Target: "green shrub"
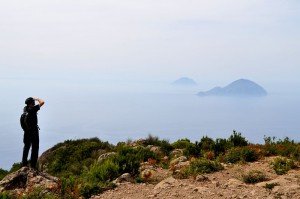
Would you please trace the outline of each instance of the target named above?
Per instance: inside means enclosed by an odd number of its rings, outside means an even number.
[[[242,175],[243,180],[244,182],[249,184],[253,184],[264,181],[267,179],[265,174],[263,172],[255,170],[253,170],[251,171],[246,174]]]
[[[2,192],[1,194],[0,192],[0,199],[12,199],[13,197],[10,193],[6,192]]]
[[[14,163],[12,166],[12,167],[9,172],[10,173],[14,172],[18,170],[22,167],[22,163]]]
[[[98,151],[102,150],[109,151],[114,147],[107,142],[103,142],[97,138],[92,138],[90,139],[68,140],[63,143],[59,143],[49,150],[48,150],[46,155],[42,158],[41,165],[47,165],[47,172],[53,175],[60,177],[66,177],[74,175],[78,176],[81,174],[85,167],[89,167],[99,155]]]
[[[213,139],[206,136],[205,136],[203,137],[202,137],[199,143],[200,148],[204,151],[210,151],[214,149],[215,145],[215,143]]]
[[[152,136],[150,133],[146,139],[141,141],[142,142],[141,144],[146,147],[147,146],[149,145],[158,146],[162,149],[161,150],[164,154],[165,155],[169,155],[169,153],[175,148],[168,142],[170,141],[165,140],[161,140],[156,136]]]
[[[172,144],[173,148],[178,149],[185,149],[189,146],[192,145],[192,144],[189,139],[185,138],[186,139],[180,139],[173,143]]]
[[[97,183],[85,183],[85,185],[84,183],[80,189],[80,195],[87,199],[91,197],[92,195],[96,195],[101,193],[105,190]]]
[[[49,192],[46,191],[39,187],[40,188],[36,188],[27,195],[23,196],[23,199],[35,199],[39,198],[48,199],[58,199],[60,198],[59,195]]]
[[[236,147],[238,148],[233,148],[228,151],[225,156],[225,161],[229,163],[235,163],[240,161],[251,162],[258,160],[259,156],[257,152],[253,149],[249,147]]]
[[[107,159],[107,160],[100,164],[98,163],[93,164],[90,168],[87,173],[85,173],[86,178],[88,178],[88,181],[93,182],[108,182],[113,180],[117,177],[119,176],[119,165],[114,162],[110,159]]]
[[[228,141],[231,142],[234,147],[238,147],[247,146],[248,144],[248,142],[245,137],[242,136],[241,133],[237,132],[234,130],[232,135],[229,137]]]
[[[260,155],[256,152],[257,151],[249,147],[245,147],[243,148],[242,148],[241,152],[242,160],[246,161],[247,162],[253,162],[258,160],[259,156]]]
[[[185,150],[184,148],[183,154],[188,157],[200,157],[202,155],[201,150],[201,148],[197,142],[195,143],[197,144],[192,144],[188,145],[188,146]]]
[[[70,176],[69,178],[61,178],[61,196],[64,198],[72,199],[79,198],[79,193],[78,186],[79,182],[78,181],[74,176]]]
[[[0,182],[8,173],[8,171],[1,169],[0,170]]]
[[[279,158],[275,158],[271,164],[271,165],[275,171],[277,173],[275,174],[281,175],[285,174],[290,170],[296,168],[296,166],[293,160],[285,158],[277,157]]]
[[[226,162],[231,163],[235,163],[241,161],[242,159],[241,153],[241,149],[239,148],[234,148],[230,149],[226,154],[224,159],[225,161]]]
[[[271,190],[276,186],[280,185],[277,183],[265,183],[267,184],[263,187],[270,190]]]
[[[197,159],[191,162],[190,166],[185,170],[186,175],[191,175],[195,176],[195,175],[207,173],[211,173],[222,170],[223,168],[223,167],[219,162],[215,161],[208,160],[204,158],[199,158],[201,159]]]
[[[223,154],[232,147],[232,143],[230,142],[226,139],[216,139],[214,148],[214,152],[216,156],[222,155]]]

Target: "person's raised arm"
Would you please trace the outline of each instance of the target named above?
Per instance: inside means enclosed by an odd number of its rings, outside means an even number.
[[[38,98],[34,98],[37,102],[38,100],[38,102],[41,108],[45,103],[46,102],[42,99]]]

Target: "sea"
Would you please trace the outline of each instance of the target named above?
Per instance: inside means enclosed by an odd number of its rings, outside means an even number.
[[[251,143],[263,143],[265,135],[280,138],[289,137],[299,142],[300,124],[299,120],[300,116],[300,93],[288,92],[274,89],[265,97],[240,98],[226,97],[199,97],[195,94],[201,89],[197,87],[175,87],[166,82],[145,81],[141,82],[120,81],[106,82],[97,79],[92,81],[56,79],[24,79],[9,78],[0,80],[1,97],[0,102],[0,168],[9,169],[13,163],[20,162],[22,157],[23,135],[19,120],[24,106],[25,99],[30,96],[39,97],[46,101],[45,106],[38,112],[40,131],[40,154],[57,143],[70,139],[90,138],[95,137],[115,144],[120,141],[143,138],[150,134],[172,142],[181,138],[187,138],[193,141],[199,140],[204,136],[215,138],[228,138],[234,130],[241,132]]]

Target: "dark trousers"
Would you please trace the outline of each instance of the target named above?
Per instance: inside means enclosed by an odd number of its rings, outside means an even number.
[[[37,164],[39,149],[39,133],[38,129],[35,129],[27,132],[24,132],[24,140],[23,138],[24,146],[23,151],[22,164],[23,166],[27,166],[28,164],[28,159],[27,161],[29,151],[31,147],[31,152],[30,165],[32,168],[36,168]]]

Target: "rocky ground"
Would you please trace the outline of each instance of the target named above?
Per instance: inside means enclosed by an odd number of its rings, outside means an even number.
[[[91,197],[94,199],[117,199],[126,198],[131,199],[140,198],[184,198],[188,199],[197,198],[267,198],[271,199],[274,198],[300,198],[300,170],[292,170],[284,175],[277,175],[270,166],[270,163],[273,157],[260,160],[256,162],[244,164],[226,165],[224,170],[212,174],[200,175],[195,178],[185,179],[176,179],[172,177],[168,170],[163,170],[160,172],[164,174],[164,179],[157,183],[148,183],[136,184],[129,182],[119,182],[117,188],[105,192],[100,195]],[[251,170],[256,170],[263,171],[267,176],[267,181],[254,184],[244,184],[241,177],[245,173]],[[265,188],[266,183],[276,185],[271,189]]]

